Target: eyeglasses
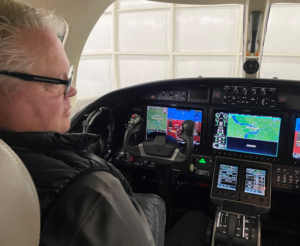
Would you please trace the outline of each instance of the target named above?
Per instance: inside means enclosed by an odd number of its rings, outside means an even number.
[[[34,82],[39,82],[55,84],[59,85],[60,84],[66,85],[66,89],[65,90],[64,95],[67,95],[69,92],[71,88],[73,80],[74,72],[74,67],[75,66],[71,65],[68,75],[68,80],[65,80],[47,77],[34,75],[23,73],[12,72],[6,71],[0,71],[0,74],[21,79],[22,80]]]

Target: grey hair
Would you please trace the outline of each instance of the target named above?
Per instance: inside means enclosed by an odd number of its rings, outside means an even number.
[[[18,36],[23,29],[28,29],[40,31],[51,31],[59,37],[63,36],[65,32],[65,24],[61,17],[55,15],[53,11],[48,11],[44,9],[35,9],[27,5],[29,4],[16,2],[12,0],[0,0],[0,70],[4,70],[18,72],[25,72],[33,65],[33,61],[30,60],[25,50],[17,41]],[[22,83],[16,78],[0,75],[0,90],[4,91],[6,94],[11,93],[17,90]]]

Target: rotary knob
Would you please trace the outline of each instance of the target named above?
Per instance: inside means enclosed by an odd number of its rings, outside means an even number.
[[[238,88],[234,88],[233,91],[234,94],[238,94]]]
[[[262,95],[266,95],[266,91],[265,88],[261,88],[260,94]]]
[[[245,88],[243,88],[242,93],[243,95],[247,95],[247,89]]]
[[[256,93],[256,89],[252,89],[251,92],[252,95],[255,95]]]

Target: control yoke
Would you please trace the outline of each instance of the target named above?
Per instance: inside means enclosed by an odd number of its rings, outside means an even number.
[[[179,164],[185,162],[191,157],[193,149],[193,142],[194,122],[190,120],[187,120],[182,123],[182,131],[180,137],[185,141],[186,145],[184,153],[175,139],[169,136],[156,136],[155,139],[148,139],[139,144],[138,137],[139,133],[141,134],[143,124],[144,120],[138,115],[134,114],[129,121],[127,130],[125,134],[124,141],[124,146],[128,152],[134,156],[139,157],[158,164],[162,164],[166,165],[175,163]]]

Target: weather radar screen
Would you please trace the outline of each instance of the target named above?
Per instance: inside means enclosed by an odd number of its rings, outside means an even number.
[[[236,191],[237,186],[238,168],[237,166],[228,165],[224,164],[220,164],[219,171],[218,179],[217,184],[217,188],[232,190]]]
[[[278,153],[279,137],[280,134],[281,118],[277,117],[263,116],[252,115],[220,112],[216,112],[215,115],[214,125],[213,146],[214,149],[222,149],[222,150],[239,152],[253,154],[277,157]]]
[[[194,145],[200,145],[200,141],[202,120],[202,111],[200,110],[188,109],[184,109],[164,107],[152,106],[147,106],[147,139],[155,138],[158,135],[167,135],[172,137],[176,139],[180,143],[184,143],[180,136],[182,129],[182,123],[186,120],[191,120],[195,122],[194,133]]]
[[[296,121],[294,137],[293,154],[293,158],[298,159],[300,159],[300,118],[297,118]]]

